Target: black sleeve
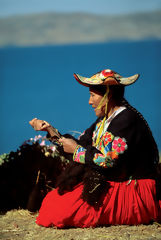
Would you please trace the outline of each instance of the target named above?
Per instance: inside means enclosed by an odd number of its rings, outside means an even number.
[[[115,137],[125,138],[127,143],[128,148],[131,147],[132,143],[133,145],[137,134],[139,135],[138,129],[138,125],[140,121],[138,123],[138,118],[136,114],[132,111],[128,109],[126,109],[123,111],[115,117],[111,123],[108,128],[108,131],[112,133]]]
[[[142,134],[137,131],[138,125],[137,115],[131,111],[127,110],[124,110],[113,119],[108,128],[106,133],[104,135],[109,133],[112,137],[112,139],[111,143],[105,142],[104,140],[103,144],[107,154],[102,154],[102,151],[90,145],[86,146],[85,163],[94,167],[96,165],[100,167],[108,168],[115,167],[122,161],[125,161],[129,157],[129,153],[135,152],[136,150],[134,146],[136,146],[137,138],[140,142],[139,135]],[[126,142],[126,148],[120,152],[119,152],[121,148],[115,148],[114,150],[114,143],[120,140],[121,141],[122,140],[125,144]],[[100,154],[98,158],[102,158],[102,162],[95,158]],[[102,138],[102,142],[103,140],[105,138]],[[113,153],[116,152],[116,154]]]

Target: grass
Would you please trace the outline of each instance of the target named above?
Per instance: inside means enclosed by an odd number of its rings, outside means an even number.
[[[148,225],[130,226],[126,225],[120,226],[114,226],[82,229],[80,228],[58,229],[54,228],[46,228],[39,226],[35,223],[35,219],[37,214],[32,214],[26,210],[12,210],[0,215],[0,239],[5,240],[58,240],[56,239],[65,240],[114,240],[161,240],[161,224],[155,223]]]

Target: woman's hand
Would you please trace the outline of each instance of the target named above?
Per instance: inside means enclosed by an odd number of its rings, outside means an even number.
[[[49,123],[43,120],[40,120],[36,118],[35,118],[30,121],[29,122],[30,125],[37,131],[47,131],[47,128],[51,125]]]
[[[74,151],[78,144],[77,143],[77,142],[72,139],[68,138],[65,138],[63,137],[59,139],[59,142],[63,144],[62,145],[64,150],[64,152],[69,153],[74,153]]]

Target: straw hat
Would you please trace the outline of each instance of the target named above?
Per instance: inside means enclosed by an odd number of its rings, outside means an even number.
[[[115,72],[109,69],[105,69],[93,75],[89,78],[81,76],[78,74],[74,74],[75,79],[81,84],[85,86],[89,87],[93,85],[118,85],[127,86],[132,84],[139,78],[139,74],[136,74],[132,76],[126,78]]]

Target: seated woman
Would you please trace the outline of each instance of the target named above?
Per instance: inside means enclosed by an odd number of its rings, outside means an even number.
[[[147,224],[153,221],[160,221],[161,219],[159,200],[157,199],[156,182],[157,167],[159,159],[158,149],[149,127],[143,116],[124,99],[124,87],[134,83],[138,78],[139,74],[126,78],[123,77],[108,68],[88,78],[75,74],[73,75],[79,83],[89,88],[90,94],[89,104],[94,108],[95,113],[98,118],[94,124],[84,132],[78,140],[67,137],[61,137],[58,141],[62,146],[64,151],[76,166],[85,167],[90,176],[85,175],[89,186],[93,186],[92,190],[87,187],[87,196],[84,195],[85,181],[76,181],[72,188],[68,188],[70,169],[66,171],[59,183],[57,188],[47,194],[42,203],[36,223],[45,227],[54,226],[59,228],[70,227],[92,227],[109,225],[124,224],[136,225],[139,224]],[[50,132],[50,124],[42,120],[34,119],[29,123],[37,130],[41,130]],[[90,201],[90,197],[97,188],[99,196],[95,202]],[[102,183],[98,179],[103,178],[103,187],[99,192],[99,187]],[[63,188],[62,183],[67,185]]]

